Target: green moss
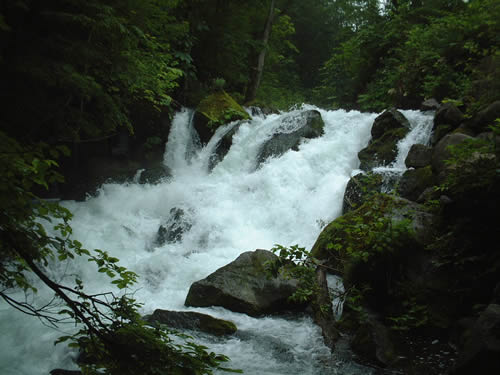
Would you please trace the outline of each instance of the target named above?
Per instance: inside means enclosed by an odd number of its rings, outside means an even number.
[[[230,96],[224,91],[218,92],[208,96],[201,101],[198,106],[197,111],[208,119],[207,126],[214,130],[221,125],[237,120],[241,120],[250,119],[250,117],[240,105]]]
[[[397,143],[406,136],[409,131],[407,128],[400,128],[387,131],[379,138],[368,145],[365,149],[361,150],[358,156],[361,162],[360,169],[367,170],[377,166],[390,164],[396,157],[397,153]]]
[[[218,319],[214,319],[210,317],[208,318],[200,318],[200,330],[214,335],[219,336],[234,334],[237,330],[236,325],[232,322],[224,320]]]

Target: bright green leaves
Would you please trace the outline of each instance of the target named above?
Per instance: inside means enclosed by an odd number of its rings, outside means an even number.
[[[118,258],[112,257],[106,252],[98,249],[94,250],[96,255],[86,254],[90,256],[88,260],[90,262],[95,262],[98,267],[98,273],[105,273],[108,277],[112,278],[119,277],[114,279],[111,283],[116,285],[119,289],[123,289],[128,287],[135,283],[137,280],[138,275],[117,264],[119,260]]]

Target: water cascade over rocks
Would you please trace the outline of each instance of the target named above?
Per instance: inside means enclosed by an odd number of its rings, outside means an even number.
[[[229,366],[242,369],[248,375],[309,374],[372,374],[375,370],[355,364],[347,352],[340,349],[332,355],[323,343],[321,331],[307,315],[252,317],[243,313],[231,312],[221,307],[189,308],[183,305],[190,286],[249,251],[272,248],[275,243],[287,246],[297,244],[310,249],[324,226],[341,214],[344,190],[350,177],[358,172],[358,152],[369,143],[372,123],[378,114],[365,114],[354,111],[326,111],[308,105],[287,113],[257,116],[250,120],[219,127],[207,146],[201,147],[191,123],[192,111],[184,109],[174,119],[163,162],[172,175],[156,184],[104,184],[98,195],[83,202],[70,201],[62,203],[74,213],[72,224],[75,237],[89,249],[104,249],[121,260],[123,265],[141,275],[134,298],[143,303],[142,312],[147,315],[158,309],[198,312],[236,323],[236,334],[219,337],[193,331],[196,340],[216,352],[228,355],[232,360]],[[75,327],[61,327],[62,333],[43,326],[36,319],[24,316],[3,303],[0,307],[0,373],[4,375],[46,375],[54,368],[78,369],[73,362],[77,355],[63,345],[53,346],[55,339],[65,332],[71,332]],[[294,131],[294,118],[303,120],[302,113],[312,110],[320,114],[324,124],[322,135],[311,139],[304,139],[287,151],[261,156],[262,148],[275,134]],[[402,111],[410,123],[410,132],[399,144],[396,162],[382,168],[402,170],[411,143],[427,143],[432,116],[417,111]],[[71,282],[77,274],[84,280],[90,292],[101,292],[112,288],[107,279],[96,274],[93,264],[83,261],[70,269],[59,269],[56,265],[49,271],[52,277],[62,282]],[[214,163],[211,159],[220,140],[232,130],[232,139],[229,149]],[[36,302],[42,304],[50,298],[50,293],[41,288]],[[172,221],[177,216],[181,222],[176,226]]]

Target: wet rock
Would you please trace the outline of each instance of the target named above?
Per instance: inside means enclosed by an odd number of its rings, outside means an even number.
[[[77,370],[69,370],[59,369],[55,369],[51,371],[50,370],[50,375],[82,375],[82,372]]]
[[[242,124],[242,121],[233,127],[222,137],[215,148],[214,154],[210,157],[209,164],[209,170],[211,170],[221,161],[222,161],[228,152],[232,145],[233,137],[236,133]]]
[[[372,140],[369,145],[358,153],[358,157],[360,161],[360,170],[369,171],[376,167],[389,165],[394,161],[397,155],[397,143],[407,135],[410,130],[407,128],[396,128],[398,129],[393,129],[386,132],[376,140]]]
[[[439,109],[440,105],[440,104],[436,99],[432,98],[430,99],[428,99],[423,102],[422,103],[420,109],[424,111],[436,110]]]
[[[170,210],[170,216],[165,225],[160,225],[154,242],[156,246],[162,246],[168,243],[180,242],[184,233],[188,232],[192,228],[192,223],[188,219],[184,210],[180,208],[175,208],[175,207]]]
[[[166,168],[162,166],[154,166],[156,167],[147,168],[141,172],[139,179],[139,184],[155,184],[170,176],[170,171]]]
[[[470,331],[466,333],[466,337],[464,345],[460,353],[456,366],[451,372],[452,375],[487,374],[496,374],[500,373],[500,305],[496,304],[490,304],[481,314]]]
[[[304,138],[309,139],[320,137],[324,134],[324,122],[319,112],[315,110],[308,110],[292,117],[283,119],[282,121],[284,125],[283,129],[278,133],[274,134],[270,139],[263,144],[261,149],[257,158],[258,165],[262,164],[267,158],[279,156],[290,150],[298,150],[298,147]],[[291,129],[290,130],[285,127],[289,124]]]
[[[410,123],[403,114],[395,109],[390,109],[385,111],[375,119],[371,130],[372,140],[377,140],[384,134],[389,131],[390,131],[402,128],[410,129]]]
[[[296,290],[297,282],[293,280],[288,280],[281,276],[271,278],[266,275],[265,262],[276,260],[277,256],[266,250],[254,250],[256,251],[242,253],[235,261],[217,270],[206,278],[192,284],[186,298],[185,305],[198,307],[221,306],[232,311],[245,313],[252,316],[275,313],[298,308],[295,304],[290,303],[288,299]]]
[[[452,126],[453,128],[457,128],[462,122],[464,118],[463,114],[457,107],[450,103],[445,103],[437,110],[435,115],[434,122],[434,126],[436,127],[444,124]]]
[[[237,328],[235,324],[229,321],[215,318],[209,315],[195,312],[186,312],[172,311],[156,309],[153,314],[145,317],[145,320],[153,325],[162,324],[166,325],[170,328],[195,330],[211,334],[217,336],[221,336],[234,334],[237,330]]]
[[[361,173],[356,175],[351,178],[347,184],[343,199],[343,214],[353,210],[360,206],[373,195],[382,191],[383,179],[381,175],[370,172],[366,173],[367,174]]]
[[[405,165],[409,168],[418,168],[425,167],[431,164],[432,158],[432,148],[428,146],[421,144],[414,144],[410,149],[407,156],[405,160]]]
[[[397,189],[397,193],[402,197],[408,199],[412,201],[416,201],[424,191],[434,185],[434,179],[431,166],[428,166],[424,168],[412,169],[405,171],[400,181]]]

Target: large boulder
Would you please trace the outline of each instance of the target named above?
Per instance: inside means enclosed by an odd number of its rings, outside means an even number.
[[[424,111],[434,111],[440,108],[440,104],[436,99],[432,98],[430,98],[421,103],[420,109]]]
[[[403,114],[395,109],[390,109],[385,111],[375,119],[371,130],[372,140],[376,140],[380,138],[383,134],[389,131],[401,128],[410,128],[410,123]]]
[[[470,331],[466,335],[466,339],[455,368],[451,372],[452,375],[487,374],[496,374],[500,373],[500,305],[496,304],[490,304],[481,314]]]
[[[381,306],[388,298],[399,279],[404,276],[405,270],[412,264],[413,260],[433,238],[433,215],[427,212],[423,206],[405,199],[378,193],[357,209],[337,218],[324,229],[319,236],[311,251],[312,256],[322,261],[334,272],[343,277],[346,286],[369,284],[371,288],[369,294],[371,299]],[[384,275],[391,275],[391,285],[388,285]]]
[[[431,167],[429,166],[423,168],[411,169],[405,171],[400,180],[397,189],[397,193],[402,197],[408,199],[412,201],[417,201],[417,200],[425,190],[433,186],[434,184],[434,178]]]
[[[457,107],[450,103],[446,103],[441,106],[435,113],[433,128],[432,144],[434,145],[438,143],[445,135],[457,128],[458,128],[464,119],[464,115],[462,113]]]
[[[343,206],[342,210],[343,214],[353,210],[360,206],[375,194],[382,192],[383,183],[383,179],[382,175],[369,172],[367,173],[360,173],[352,177],[348,182],[343,199]]]
[[[252,316],[277,313],[296,308],[298,306],[292,303],[287,299],[297,290],[297,281],[287,279],[280,275],[273,277],[268,276],[265,267],[265,263],[277,260],[277,256],[266,250],[258,250],[243,253],[233,262],[217,270],[206,278],[192,284],[186,298],[185,305],[198,307],[221,306],[232,311],[245,313]]]
[[[432,148],[428,146],[421,144],[415,144],[411,146],[411,147],[405,160],[405,165],[409,168],[418,168],[425,167],[431,164],[432,158]]]
[[[283,126],[267,141],[263,144],[257,159],[259,165],[272,156],[279,156],[290,150],[297,150],[303,139],[310,139],[319,137],[324,134],[324,122],[319,111],[315,110],[309,110],[282,120]]]
[[[401,112],[392,109],[386,111],[376,118],[371,131],[372,137],[368,146],[358,153],[358,157],[360,161],[360,169],[367,171],[379,166],[386,166],[393,162],[397,155],[397,143],[407,135],[410,130],[410,123]]]
[[[197,132],[200,138],[200,141],[204,144],[208,143],[208,142],[218,127],[233,121],[250,119],[250,117],[246,111],[231,97],[223,91],[221,91],[210,95],[203,99],[197,106],[193,119],[193,125]]]
[[[194,330],[211,334],[217,336],[221,336],[233,334],[237,331],[236,325],[232,322],[212,317],[212,316],[196,312],[186,312],[172,311],[157,309],[152,314],[145,317],[145,320],[149,323],[155,326],[162,323],[170,328]]]

